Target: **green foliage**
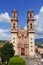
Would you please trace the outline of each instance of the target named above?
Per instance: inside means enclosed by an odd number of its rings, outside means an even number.
[[[0,48],[0,53],[1,51],[1,46]]]
[[[43,45],[42,47],[40,43],[38,46],[39,48],[43,48]]]
[[[2,65],[6,65],[5,61]]]
[[[1,46],[0,48],[0,58],[1,56]]]
[[[14,56],[14,52],[12,43],[7,43],[3,45],[1,52],[1,56],[2,62],[8,62],[10,58]]]
[[[8,40],[0,40],[0,44],[2,45],[9,42]]]
[[[24,59],[18,56],[16,56],[12,57],[9,61],[9,64],[7,65],[26,65],[26,63]]]
[[[40,45],[43,44],[43,43],[39,42],[41,43],[35,43],[36,46],[38,46],[38,48],[43,48],[43,46]]]

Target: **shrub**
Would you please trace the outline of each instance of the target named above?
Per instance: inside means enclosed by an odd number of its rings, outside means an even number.
[[[6,65],[5,61],[2,65]]]
[[[18,56],[13,56],[15,57],[10,58],[9,63],[8,65],[26,65],[26,63],[24,59]]]

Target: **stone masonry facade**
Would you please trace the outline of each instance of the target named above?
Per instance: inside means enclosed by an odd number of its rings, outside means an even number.
[[[27,29],[26,29],[23,27],[22,26],[20,30],[18,30],[18,21],[19,23],[18,18],[18,12],[15,10],[13,11],[12,12],[11,25],[11,41],[13,45],[13,47],[15,51],[15,55],[19,55],[22,56],[20,55],[27,56],[34,56],[35,54],[35,47],[34,34],[35,33],[34,30],[34,14],[32,10],[28,11],[27,16],[28,16],[27,19]]]

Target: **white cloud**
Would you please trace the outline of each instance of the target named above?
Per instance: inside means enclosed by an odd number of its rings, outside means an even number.
[[[34,16],[35,20],[35,38],[43,38],[43,5],[40,9],[39,13]],[[26,25],[25,27],[24,27],[26,31],[27,29]]]
[[[10,40],[10,34],[8,34],[9,30],[7,29],[1,29],[0,27],[0,39],[5,40]]]
[[[4,29],[0,28],[0,40],[10,40],[10,38],[9,29]],[[11,17],[9,16],[8,12],[4,12],[6,13],[1,13],[0,16],[0,22],[5,22],[10,23],[10,21]]]
[[[43,12],[43,5],[40,10],[40,12]]]
[[[24,29],[27,30],[27,28],[28,27],[24,26]]]
[[[39,13],[34,16],[35,20],[35,38],[43,38],[43,5],[40,9]],[[1,13],[0,16],[0,22],[10,22],[10,18],[11,19],[8,13],[9,12],[4,12],[6,13]],[[1,38],[4,39],[10,39],[10,35],[6,32],[9,32],[9,30],[5,30],[0,28],[0,40]],[[25,27],[24,27],[26,31],[27,29],[26,25]]]
[[[6,13],[1,13],[0,16],[0,22],[10,22],[10,18],[11,19],[8,13],[9,12],[4,12]]]
[[[39,14],[35,15],[35,38],[43,38],[43,6],[42,6],[39,12]]]

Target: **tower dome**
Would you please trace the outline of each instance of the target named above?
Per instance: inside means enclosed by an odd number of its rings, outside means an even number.
[[[12,12],[12,18],[13,18],[17,19],[18,17],[18,12],[14,9]]]

